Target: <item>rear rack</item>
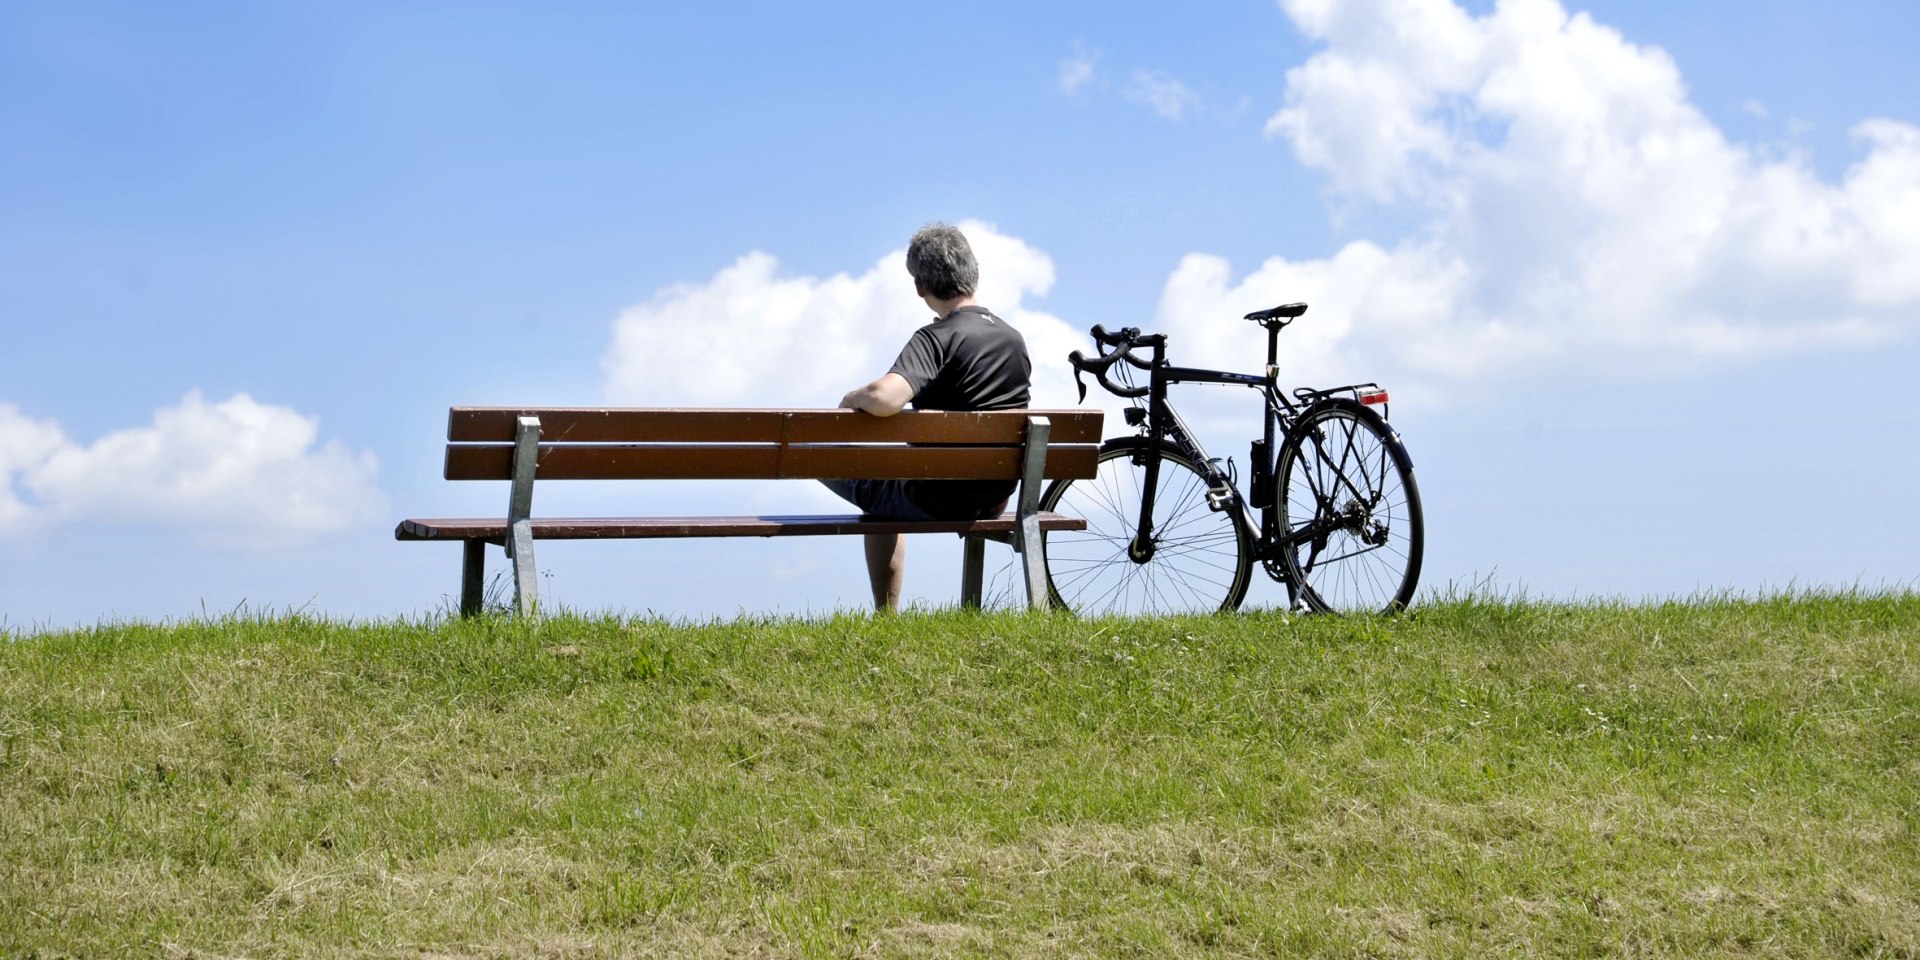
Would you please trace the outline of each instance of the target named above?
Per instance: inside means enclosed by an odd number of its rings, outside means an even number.
[[[1371,406],[1379,406],[1382,418],[1387,419],[1389,395],[1387,391],[1374,381],[1325,389],[1298,388],[1293,391],[1294,398],[1303,404],[1310,404],[1320,400],[1344,395],[1364,405]]]

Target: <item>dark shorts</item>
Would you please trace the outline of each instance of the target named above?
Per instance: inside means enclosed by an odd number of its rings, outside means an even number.
[[[825,479],[819,481],[842,498],[857,506],[866,514],[879,519],[907,521],[930,521],[935,519],[924,511],[907,496],[905,488],[907,481],[898,479],[882,480],[865,479],[861,480]]]

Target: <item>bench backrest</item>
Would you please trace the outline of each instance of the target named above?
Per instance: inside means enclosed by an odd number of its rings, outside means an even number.
[[[539,422],[538,479],[824,479],[829,478],[1018,479],[1029,417],[1046,417],[1050,426],[1044,477],[1086,478],[1095,476],[1103,415],[1099,410],[1021,410],[966,412],[911,411],[884,418],[849,410],[455,407],[450,412],[445,474],[447,480],[512,480],[519,419],[534,416]]]

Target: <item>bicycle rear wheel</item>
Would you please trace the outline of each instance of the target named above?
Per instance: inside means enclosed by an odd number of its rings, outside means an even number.
[[[1289,430],[1275,470],[1275,505],[1283,535],[1303,537],[1299,542],[1281,551],[1280,559],[1297,604],[1314,611],[1350,613],[1393,613],[1409,604],[1417,585],[1423,554],[1423,516],[1410,459],[1393,431],[1374,412],[1351,400],[1336,399],[1311,407]]]
[[[1041,498],[1041,509],[1087,519],[1085,531],[1050,531],[1044,534],[1049,587],[1054,605],[1082,614],[1117,615],[1204,613],[1235,610],[1244,598],[1250,578],[1252,549],[1246,533],[1227,511],[1211,511],[1205,497],[1208,487],[1202,471],[1170,445],[1133,437],[1110,440],[1102,446],[1096,478],[1054,481]],[[1158,448],[1160,463],[1154,499],[1152,552],[1143,557],[1133,549],[1145,486],[1144,457]]]

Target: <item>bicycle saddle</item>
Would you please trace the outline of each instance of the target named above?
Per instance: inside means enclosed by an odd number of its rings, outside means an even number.
[[[1275,320],[1296,318],[1305,313],[1309,306],[1305,303],[1292,303],[1245,315],[1244,319],[1251,321],[1264,322]]]

